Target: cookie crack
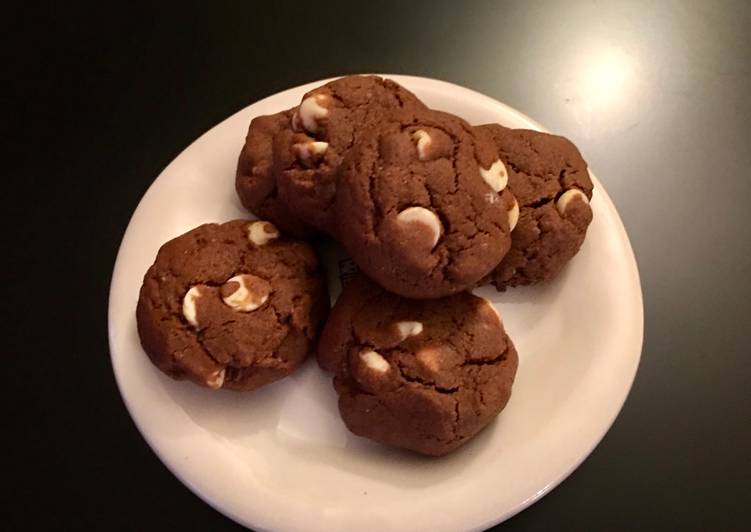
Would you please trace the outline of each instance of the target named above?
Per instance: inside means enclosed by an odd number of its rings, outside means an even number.
[[[555,198],[547,197],[543,197],[543,198],[525,205],[524,206],[524,207],[528,207],[534,209],[536,209],[542,207],[551,202]]]
[[[398,91],[394,91],[393,93],[398,103],[400,109],[405,109],[406,105],[401,95]]]
[[[461,434],[459,434],[460,412],[458,399],[454,398],[454,419],[455,417],[454,423],[452,426],[452,431],[454,435],[454,440],[452,441],[456,441],[461,438]]]
[[[395,365],[402,379],[407,382],[415,384],[442,394],[450,395],[456,393],[459,389],[459,387],[444,387],[437,385],[434,381],[423,379],[419,377],[408,374],[406,369],[401,361],[396,360]]]
[[[493,366],[498,365],[502,363],[506,360],[507,356],[507,349],[502,354],[495,358],[489,359],[468,359],[463,362],[459,367],[478,366]]]
[[[211,352],[206,346],[204,342],[204,336],[206,329],[196,330],[194,335],[196,340],[198,344],[202,350],[214,363],[223,368],[227,368],[228,364],[220,362]]]

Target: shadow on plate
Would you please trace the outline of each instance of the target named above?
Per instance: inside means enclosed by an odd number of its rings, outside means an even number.
[[[339,447],[312,445],[304,441],[277,434],[277,440],[280,444],[288,447],[297,456],[306,460],[316,461],[334,469],[353,475],[408,489],[424,488],[449,482],[485,452],[488,446],[493,445],[494,434],[496,430],[502,430],[503,414],[473,439],[449,455],[442,457],[426,457],[404,450],[388,447],[347,432],[345,447]]]
[[[475,438],[450,455],[439,458],[424,457],[411,452],[387,447],[354,435],[347,430],[338,414],[337,399],[331,383],[331,376],[321,371],[314,360],[309,360],[300,370],[288,378],[250,393],[223,391],[214,392],[183,382],[170,381],[166,376],[162,380],[166,392],[194,423],[214,435],[231,441],[243,447],[255,444],[268,445],[260,441],[269,438],[279,455],[287,455],[309,463],[399,486],[417,488],[447,481],[478,457],[491,442],[494,432],[501,429],[503,414]],[[265,438],[255,439],[263,433]]]

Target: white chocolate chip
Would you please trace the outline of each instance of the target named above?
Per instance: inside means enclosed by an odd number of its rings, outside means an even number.
[[[384,373],[388,371],[390,367],[388,361],[375,351],[371,350],[366,350],[361,352],[359,356],[368,368],[380,373]]]
[[[400,223],[419,223],[427,227],[431,232],[431,250],[436,244],[440,237],[442,226],[438,216],[432,211],[423,207],[409,207],[398,214],[396,218]]]
[[[277,228],[269,222],[263,221],[255,221],[247,226],[248,240],[257,246],[261,246],[265,245],[270,241],[278,238],[280,234]]]
[[[198,327],[196,302],[201,295],[200,286],[193,286],[186,293],[183,300],[182,311],[184,316],[188,323],[194,327]]]
[[[517,201],[514,197],[514,202],[512,208],[508,211],[509,227],[509,231],[513,231],[517,224],[519,219],[519,206]]]
[[[238,286],[234,291],[222,297],[223,302],[234,310],[242,312],[249,312],[255,310],[265,303],[269,296],[269,291],[268,284],[264,280],[249,274],[241,274],[228,279],[225,284],[225,288],[230,283],[236,283]]]
[[[293,144],[293,149],[297,158],[305,167],[310,168],[316,165],[320,160],[327,150],[329,145],[327,142],[317,141],[311,141],[309,142]]]
[[[328,115],[328,110],[325,106],[328,101],[328,97],[322,94],[316,94],[305,99],[299,106],[299,119],[306,130],[315,134],[318,130],[318,121]]]
[[[226,372],[224,368],[213,373],[207,378],[206,383],[209,387],[213,389],[217,389],[221,388],[224,382]]]
[[[399,332],[401,340],[402,341],[409,337],[419,335],[423,330],[423,323],[416,321],[403,321],[395,323]]]
[[[574,199],[579,198],[583,201],[588,204],[589,201],[586,195],[580,190],[576,188],[571,188],[563,193],[556,202],[556,208],[563,217],[568,206]]]
[[[480,167],[480,174],[484,181],[490,186],[493,191],[498,192],[502,191],[506,187],[508,180],[508,173],[502,161],[499,159],[492,163],[490,167],[486,169]]]
[[[412,137],[416,142],[416,146],[419,160],[426,160],[428,157],[428,151],[432,142],[432,140],[428,132],[424,130],[417,130],[412,133]]]

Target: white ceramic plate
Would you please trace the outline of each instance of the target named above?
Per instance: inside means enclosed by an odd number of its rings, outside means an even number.
[[[506,409],[487,430],[452,455],[439,459],[427,459],[380,446],[349,434],[339,418],[330,376],[321,372],[312,359],[294,376],[253,393],[213,392],[165,377],[150,364],[138,341],[134,312],[142,277],[162,243],[204,222],[221,222],[246,216],[233,190],[236,159],[251,117],[293,107],[304,93],[323,82],[316,82],[279,93],[245,108],[204,134],[173,161],[154,182],[136,209],[123,239],[113,273],[109,305],[109,331],[112,362],[119,388],[132,418],[150,446],[173,473],[195,493],[225,515],[255,530],[318,530],[322,531],[413,530],[450,531],[488,528],[518,512],[548,492],[574,470],[601,440],[618,413],[632,384],[640,356],[643,334],[643,312],[640,285],[633,253],[619,216],[601,184],[595,179],[594,218],[581,251],[553,284],[499,293],[487,288],[478,292],[496,303],[521,357],[512,397]],[[486,96],[450,83],[408,76],[388,76],[415,92],[428,106],[453,112],[473,123],[498,122],[512,127],[543,128],[524,115]]]

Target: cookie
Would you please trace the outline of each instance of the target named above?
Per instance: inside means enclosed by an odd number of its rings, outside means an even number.
[[[513,220],[514,198],[506,188],[507,176],[492,141],[483,131],[474,129],[458,117],[440,111],[419,111],[411,114],[406,113],[371,130],[351,149],[340,170],[337,182],[336,207],[340,241],[361,270],[389,291],[409,298],[438,298],[469,289],[498,265],[510,246],[510,224]]]
[[[511,249],[488,279],[500,290],[509,287],[539,283],[553,279],[580,249],[592,218],[592,210],[589,204],[593,188],[586,163],[575,145],[563,137],[530,130],[510,129],[494,123],[477,127],[492,136],[508,171],[510,188],[518,203],[518,222],[512,234]]]
[[[270,222],[237,220],[228,223],[202,225],[164,244],[144,278],[137,307],[137,326],[143,349],[158,368],[175,379],[188,379],[202,386],[247,391],[285,377],[299,367],[314,348],[318,333],[328,310],[328,297],[315,253],[306,243],[281,237],[278,231]]]
[[[279,170],[277,184],[281,198],[301,219],[319,229],[336,235],[335,221],[332,211],[336,188],[336,173],[345,155],[362,134],[394,112],[425,107],[415,95],[393,81],[375,76],[348,76],[328,83],[307,93],[291,117],[291,129],[284,128],[276,137],[275,148]]]
[[[275,135],[284,130],[291,130],[291,120],[293,109],[271,115],[259,116],[251,121],[245,141],[238,160],[235,183],[236,191],[243,206],[261,219],[270,221],[286,234],[294,237],[305,238],[315,233],[314,229],[295,215],[279,197],[274,166],[273,140]]]
[[[355,434],[386,444],[434,456],[447,454],[465,443],[493,421],[508,402],[518,363],[516,350],[505,332],[499,315],[490,302],[466,292],[435,300],[409,300],[384,291],[362,275],[347,285],[335,305],[320,338],[317,355],[319,364],[323,369],[334,373],[334,385],[339,398],[339,409],[346,426]]]

